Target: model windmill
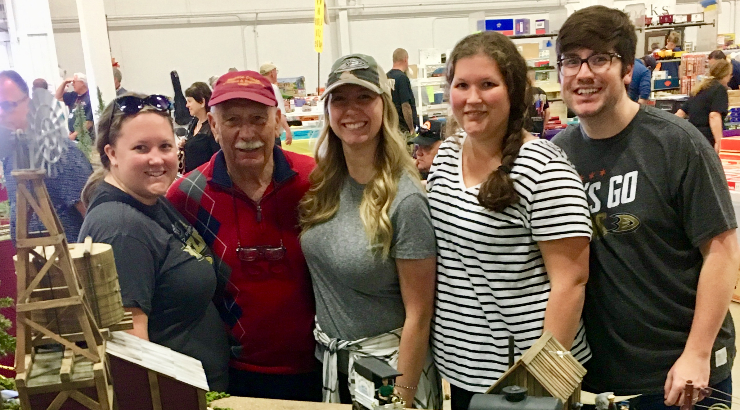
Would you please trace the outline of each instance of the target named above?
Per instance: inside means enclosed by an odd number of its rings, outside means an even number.
[[[28,117],[29,125],[27,132],[16,131],[15,171],[11,174],[18,181],[16,209],[17,282],[18,286],[17,317],[16,381],[22,408],[54,410],[62,408],[69,399],[89,409],[111,409],[113,404],[112,390],[105,352],[105,341],[99,327],[112,322],[121,322],[124,316],[116,276],[108,280],[112,302],[101,308],[99,295],[103,292],[93,277],[111,263],[92,262],[95,255],[91,241],[70,248],[44,183],[44,176],[59,173],[67,143],[67,135],[62,106],[48,91],[36,89],[30,104]],[[45,232],[29,234],[28,221],[34,213],[45,228]],[[61,344],[64,351],[37,353],[35,346],[55,344]],[[80,275],[85,265],[89,267],[81,282]],[[81,254],[75,261],[70,250]]]

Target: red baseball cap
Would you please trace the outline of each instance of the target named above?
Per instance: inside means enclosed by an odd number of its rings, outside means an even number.
[[[225,74],[218,79],[213,87],[213,91],[209,103],[210,107],[232,99],[246,99],[261,103],[270,106],[277,106],[278,104],[271,84],[269,80],[260,74],[254,71],[238,71]]]

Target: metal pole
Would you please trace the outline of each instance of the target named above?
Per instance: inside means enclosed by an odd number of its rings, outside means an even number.
[[[321,83],[320,68],[320,57],[321,53],[317,53],[318,55],[318,61],[317,74],[318,78],[317,87],[317,95],[320,96],[320,88]]]

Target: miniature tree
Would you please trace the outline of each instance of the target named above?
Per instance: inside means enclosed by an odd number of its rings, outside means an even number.
[[[92,148],[92,140],[89,132],[86,126],[86,118],[83,106],[80,103],[75,109],[74,113],[75,119],[74,128],[77,133],[78,148],[85,154],[89,161],[91,156]]]

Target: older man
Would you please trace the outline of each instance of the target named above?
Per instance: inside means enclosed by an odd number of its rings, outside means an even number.
[[[51,201],[59,218],[69,242],[76,242],[85,212],[85,208],[80,201],[80,195],[88,177],[92,172],[92,168],[88,160],[72,141],[64,140],[68,147],[60,161],[63,168],[55,177],[47,177],[45,181]],[[30,100],[28,86],[16,71],[0,71],[0,126],[4,129],[0,130],[0,156],[3,166],[11,208],[11,236],[15,239],[15,206],[17,183],[11,173],[15,168],[14,152],[15,148],[15,139],[11,136],[9,131],[24,130],[28,128],[27,115]],[[45,229],[35,214],[29,222],[29,232],[39,231]]]
[[[313,321],[315,310],[311,282],[298,239],[298,203],[310,186],[308,176],[315,164],[312,158],[284,151],[275,145],[275,138],[279,135],[282,117],[270,81],[255,71],[225,73],[216,83],[210,101],[209,123],[222,148],[210,161],[187,174],[170,187],[167,197],[196,228],[213,251],[219,272],[229,278],[221,301],[217,305],[232,335],[240,344],[232,350],[229,393],[233,395],[311,401],[321,401],[321,377],[314,354]]]
[[[87,77],[82,73],[76,73],[73,78],[69,78],[64,80],[57,89],[55,95],[58,100],[63,102],[69,108],[70,114],[68,120],[68,126],[70,134],[70,140],[76,140],[77,134],[75,127],[75,112],[79,105],[83,108],[85,115],[85,127],[92,132],[93,122],[93,111],[91,103],[87,81]],[[73,91],[65,92],[66,86],[72,82],[73,87]]]
[[[437,120],[431,120],[419,127],[419,135],[412,140],[415,145],[415,151],[416,165],[422,180],[426,180],[432,165],[442,141],[442,123]]]
[[[276,66],[273,63],[269,62],[264,64],[260,68],[260,74],[266,77],[270,82],[274,91],[278,105],[282,115],[281,124],[286,133],[286,145],[292,145],[293,135],[289,125],[288,125],[285,106],[282,94],[277,84],[277,75],[278,71]],[[279,136],[276,142],[279,146],[280,144]]]

